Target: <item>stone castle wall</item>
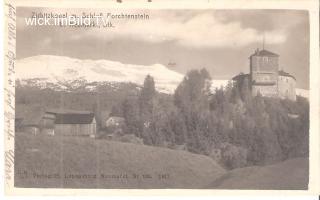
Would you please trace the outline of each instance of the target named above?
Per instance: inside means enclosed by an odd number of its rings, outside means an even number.
[[[296,94],[295,90],[296,84],[296,80],[293,78],[289,76],[278,76],[278,79],[275,85],[254,85],[254,84],[251,86],[252,90],[252,95],[255,96],[259,93],[263,96],[272,97],[278,97],[284,99],[289,99],[295,101],[296,99]]]
[[[252,94],[253,96],[257,96],[259,93],[263,96],[272,97],[277,97],[278,93],[277,85],[252,85]]]
[[[296,81],[293,77],[287,76],[279,76],[278,79],[278,93],[279,97],[284,99],[287,98],[295,101],[296,99],[296,94],[295,90],[296,86]]]
[[[254,84],[256,83],[259,84],[259,83],[262,84],[277,84],[278,78],[277,79],[278,75],[277,73],[259,73],[253,72],[251,76]]]

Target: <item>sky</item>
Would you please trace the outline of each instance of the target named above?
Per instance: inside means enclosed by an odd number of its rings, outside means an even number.
[[[309,88],[309,27],[308,12],[296,10],[176,10],[109,10],[105,9],[97,10],[90,9],[60,10],[41,8],[17,8],[17,59],[40,55],[52,55],[65,56],[82,59],[102,59],[131,64],[147,65],[162,64],[175,71],[185,73],[192,69],[206,68],[210,72],[212,79],[229,79],[241,72],[248,73],[249,69],[249,62],[248,57],[258,48],[263,49],[263,39],[264,37],[264,48],[280,55],[280,68],[296,77],[297,81],[297,87],[305,89]],[[78,28],[51,26],[27,26],[24,18],[32,16],[32,12],[75,13],[75,14],[99,12],[117,14],[149,14],[149,20],[117,19],[112,20],[113,28]]]

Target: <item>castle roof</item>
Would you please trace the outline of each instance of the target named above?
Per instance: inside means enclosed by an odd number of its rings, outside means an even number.
[[[282,70],[281,70],[278,72],[279,76],[285,76],[290,77],[296,80],[296,78],[292,75]]]
[[[264,49],[262,50],[257,49],[254,54],[253,54],[249,57],[256,56],[262,56],[275,57],[279,57],[279,55],[277,54]]]
[[[234,79],[234,81],[249,77],[251,75],[249,74],[245,74],[241,73],[237,75],[232,78],[233,81]]]

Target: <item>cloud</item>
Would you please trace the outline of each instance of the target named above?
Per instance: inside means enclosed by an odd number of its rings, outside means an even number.
[[[84,33],[82,37],[97,37],[106,40],[112,40],[116,38],[129,38],[154,43],[160,43],[170,41],[184,46],[200,48],[207,47],[219,48],[220,47],[241,47],[249,45],[253,43],[261,41],[264,33],[268,38],[268,44],[279,44],[286,41],[287,35],[285,30],[273,30],[265,32],[249,27],[243,27],[240,21],[231,21],[227,22],[222,20],[215,16],[213,12],[207,12],[203,13],[199,13],[187,18],[181,17],[176,17],[173,15],[168,15],[154,16],[150,13],[150,20],[145,21],[141,20],[134,21],[128,20],[125,22],[119,20],[115,21],[111,21],[115,24],[116,28],[110,29],[92,29]]]
[[[297,24],[298,19],[293,22],[287,18],[292,17],[300,17],[289,13],[276,13],[275,17],[268,12],[221,11],[205,10],[140,10],[108,10],[103,10],[104,14],[110,12],[113,14],[139,14],[144,13],[149,14],[150,20],[142,20],[118,19],[110,20],[116,28],[92,28],[88,29],[84,28],[76,28],[44,27],[26,27],[23,17],[30,16],[31,10],[21,10],[17,21],[18,29],[22,31],[34,29],[39,29],[38,33],[46,31],[52,33],[56,33],[63,32],[64,40],[77,41],[89,41],[95,38],[100,41],[112,41],[116,39],[125,39],[141,41],[151,43],[164,43],[169,42],[183,46],[193,48],[240,48],[248,46],[255,43],[261,43],[264,33],[268,44],[283,44],[287,39],[289,32],[292,23]],[[88,13],[93,12],[101,12],[101,10],[73,9],[48,9],[40,8],[37,12],[75,13],[80,15],[84,12]],[[278,17],[283,15],[286,20]],[[53,39],[57,36],[52,35]],[[277,26],[270,26],[270,24],[275,25]]]

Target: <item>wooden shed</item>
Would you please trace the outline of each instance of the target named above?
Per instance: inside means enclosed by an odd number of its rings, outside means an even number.
[[[86,111],[64,110],[47,110],[46,113],[55,115],[54,133],[55,135],[74,136],[86,136],[95,137],[96,135],[96,120],[94,114],[94,113]]]

